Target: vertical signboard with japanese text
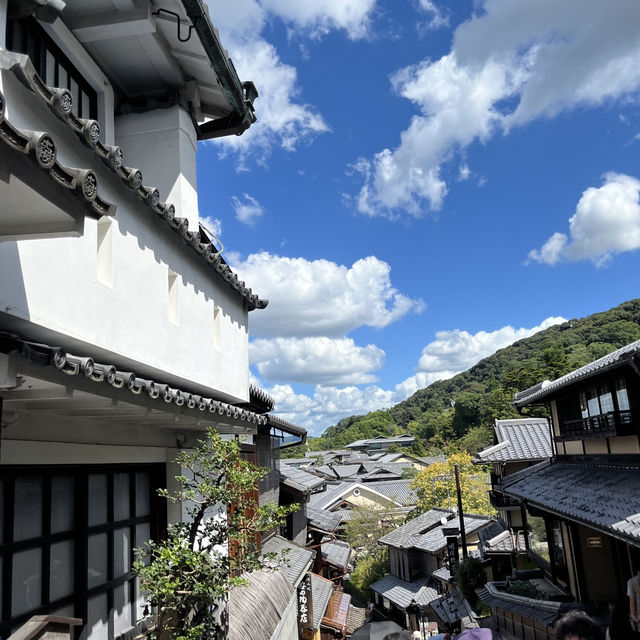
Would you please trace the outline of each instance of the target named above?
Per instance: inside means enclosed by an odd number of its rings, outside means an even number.
[[[313,615],[312,598],[312,591],[311,574],[307,573],[299,585],[297,591],[298,621],[298,625],[300,630],[312,628]]]

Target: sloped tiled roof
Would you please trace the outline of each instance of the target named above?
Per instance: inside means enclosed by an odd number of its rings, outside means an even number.
[[[366,609],[361,607],[357,607],[350,603],[346,626],[347,634],[351,634],[358,628],[364,624],[366,619]]]
[[[509,611],[540,622],[548,626],[553,624],[556,620],[569,611],[581,607],[576,603],[568,603],[549,600],[537,600],[508,593],[498,588],[498,583],[489,582],[483,587],[476,589],[476,593],[481,601],[490,606],[496,606]]]
[[[390,437],[378,436],[368,439],[358,440],[344,446],[351,448],[365,446],[377,443],[400,444],[406,444],[415,441],[415,437],[408,434],[401,434],[403,435]]]
[[[389,533],[379,539],[379,543],[399,548],[408,548],[412,546],[415,539],[439,524],[442,517],[447,517],[449,512],[439,509],[432,509],[420,515]]]
[[[436,553],[446,547],[446,538],[443,532],[443,527],[439,526],[418,537],[413,543],[412,547],[431,553]],[[482,528],[490,525],[493,521],[489,516],[471,515],[465,514],[463,520],[464,521],[465,533],[467,537]],[[457,517],[452,520],[452,525],[457,522]]]
[[[437,591],[428,585],[429,578],[419,578],[411,582],[403,580],[394,575],[388,574],[376,582],[370,585],[370,589],[378,593],[402,609],[409,607],[414,600],[420,606],[426,606],[438,597]]]
[[[336,567],[343,569],[347,566],[351,557],[352,550],[348,543],[338,540],[323,542],[320,547],[322,559],[326,562]]]
[[[437,569],[432,572],[432,576],[437,578],[447,583],[452,579],[452,575],[450,569],[444,566]]]
[[[504,493],[551,512],[625,538],[637,545],[640,540],[640,466],[607,465],[560,462],[552,464],[542,463],[502,479]]]
[[[320,531],[331,533],[335,531],[339,526],[342,520],[342,516],[341,511],[333,512],[315,507],[307,503],[306,508],[306,514],[309,526]]]
[[[229,594],[229,640],[261,640],[265,638],[270,638],[280,622],[282,616],[295,592],[292,586],[281,572],[262,569],[242,576],[248,580],[248,585],[232,588]]]
[[[407,479],[391,480],[369,481],[365,485],[375,490],[385,496],[405,506],[417,504],[417,495],[414,490],[410,488],[411,480]]]
[[[279,461],[279,468],[281,479],[281,483],[303,493],[307,493],[321,489],[327,483],[324,479],[300,469],[283,463]]]
[[[337,464],[333,465],[333,471],[339,479],[349,478],[355,476],[361,470],[361,466],[358,462],[358,464]]]
[[[326,491],[310,495],[308,504],[314,507],[323,509],[330,506],[347,487],[352,487],[353,483],[340,482],[339,484],[333,484],[327,483]]]
[[[551,395],[562,388],[579,381],[601,373],[609,369],[619,367],[633,359],[640,351],[640,339],[608,354],[553,381],[545,381],[516,394],[513,405],[520,407],[537,402]]]
[[[551,457],[552,450],[548,419],[540,418],[518,418],[520,419],[496,420],[494,428],[497,444],[484,450],[477,455],[476,462],[503,462],[543,460]]]
[[[281,562],[276,558],[278,568],[284,575],[290,584],[295,587],[299,582],[302,577],[308,570],[315,554],[314,550],[309,550],[289,540],[278,535],[274,535],[262,545],[262,551],[264,554],[269,553],[275,553],[279,556],[283,551],[288,550]]]
[[[331,581],[312,573],[311,575],[312,595],[312,603],[313,607],[312,614],[312,629],[318,629],[323,618],[326,612],[327,607],[333,591],[333,584]]]

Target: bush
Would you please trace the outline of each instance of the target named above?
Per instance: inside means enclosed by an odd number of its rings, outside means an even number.
[[[477,597],[474,589],[484,586],[487,581],[486,574],[479,559],[468,556],[462,560],[455,572],[455,580],[458,587],[462,594],[471,604],[475,604]]]

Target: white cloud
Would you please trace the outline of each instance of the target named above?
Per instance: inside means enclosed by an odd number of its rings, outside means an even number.
[[[475,141],[485,142],[493,135],[542,116],[552,117],[562,111],[581,106],[597,106],[608,100],[627,96],[640,86],[640,4],[634,0],[566,0],[560,3],[555,0],[485,0],[471,19],[456,29],[451,51],[437,61],[426,60],[401,70],[391,79],[398,94],[415,103],[419,110],[401,136],[396,149],[383,149],[371,158],[361,158],[357,165],[363,177],[363,185],[356,199],[361,213],[393,217],[401,209],[415,216],[440,208],[448,188],[441,167]]]
[[[200,216],[200,220],[201,224],[205,227],[205,229],[215,236],[216,238],[220,238],[222,234],[222,222],[220,219],[207,216],[201,217]]]
[[[250,343],[250,360],[257,368],[262,379],[272,382],[292,382],[312,384],[362,384],[376,382],[376,377],[370,373],[379,369],[383,365],[385,352],[375,345],[357,346],[351,338],[332,339],[325,337],[309,337],[305,338],[291,338],[257,339]]]
[[[245,224],[251,225],[255,223],[257,219],[263,216],[264,210],[261,204],[254,198],[245,192],[243,195],[244,201],[235,196],[232,199],[232,206],[235,212],[236,219]]]
[[[439,331],[436,334],[436,339],[424,347],[420,358],[418,367],[420,371],[433,375],[441,375],[442,380],[450,371],[457,372],[464,371],[486,357],[518,340],[528,337],[542,330],[567,321],[561,317],[549,317],[536,327],[515,329],[511,326],[506,326],[494,331],[480,331],[474,334],[459,329]]]
[[[590,259],[598,266],[604,265],[615,254],[640,248],[640,180],[623,174],[609,173],[604,176],[606,182],[600,188],[590,187],[584,191],[577,205],[575,213],[569,220],[569,239],[566,234],[555,232],[540,250],[533,250],[527,255],[530,260],[552,265],[562,260],[574,261]]]
[[[419,9],[430,16],[429,22],[423,23],[419,23],[418,28],[421,32],[434,30],[449,26],[449,16],[441,10],[432,0],[419,0],[418,5]]]
[[[361,259],[349,267],[326,260],[282,257],[264,252],[250,255],[245,261],[234,263],[234,268],[245,282],[262,297],[270,300],[269,307],[251,317],[251,334],[258,337],[294,337],[315,336],[342,337],[352,330],[363,325],[378,328],[386,327],[410,312],[421,312],[424,308],[423,300],[410,298],[400,293],[391,283],[389,264],[372,256]]]
[[[261,0],[261,4],[264,9],[284,20],[290,27],[308,32],[312,37],[320,37],[335,29],[346,31],[349,38],[356,39],[367,37],[369,30],[371,15],[377,0],[294,0]]]
[[[326,384],[316,386],[312,395],[295,393],[291,386],[286,384],[276,385],[270,389],[263,386],[259,380],[255,382],[273,396],[276,402],[275,412],[291,422],[306,427],[314,435],[318,435],[329,426],[350,415],[360,415],[374,410],[387,408],[409,397],[418,390],[426,387],[438,380],[446,380],[467,369],[496,351],[546,328],[567,321],[560,317],[549,317],[535,327],[515,329],[507,326],[491,332],[481,331],[474,334],[461,330],[449,330],[437,332],[435,340],[424,347],[420,360],[418,372],[395,385],[393,389],[384,389],[376,385],[340,387]]]

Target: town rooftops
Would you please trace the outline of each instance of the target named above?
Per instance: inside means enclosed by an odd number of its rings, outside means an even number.
[[[605,464],[562,462],[550,463],[544,462],[503,478],[502,491],[508,495],[549,512],[580,523],[636,545],[640,542],[640,464]]]
[[[368,439],[363,439],[355,441],[345,446],[348,448],[362,448],[377,444],[385,444],[389,445],[396,444],[400,445],[405,444],[410,444],[415,441],[415,437],[408,434],[402,434],[404,435],[390,437],[378,436]]]
[[[611,369],[619,367],[633,361],[640,352],[640,339],[612,352],[605,356],[571,372],[553,381],[546,380],[515,395],[513,404],[517,407],[538,403],[551,396],[563,388]]]
[[[452,588],[447,594],[430,602],[430,606],[436,615],[444,625],[453,625],[460,620],[470,616],[470,612],[460,591],[456,588]]]
[[[415,548],[430,553],[437,553],[446,547],[446,539],[441,521],[443,517],[447,522],[446,526],[456,526],[458,522],[457,514],[450,510],[434,508],[410,521],[406,524],[380,538],[379,543],[398,548]],[[489,525],[495,521],[487,516],[464,514],[464,521],[466,537]]]
[[[517,418],[519,419],[495,420],[494,432],[498,443],[477,454],[476,463],[499,462],[513,462],[543,460],[552,457],[552,448],[548,421],[544,418]]]
[[[312,628],[316,631],[320,626],[322,619],[325,615],[333,590],[333,584],[331,581],[312,573],[311,575],[312,597]]]
[[[427,606],[438,597],[437,591],[433,588],[428,586],[430,579],[426,577],[418,578],[410,583],[393,575],[389,574],[376,582],[370,585],[370,589],[375,592],[386,598],[391,602],[402,609],[407,609],[414,602],[420,606]]]
[[[350,545],[346,542],[338,540],[328,541],[331,539],[325,539],[319,548],[320,548],[323,560],[329,564],[340,569],[344,570],[349,563],[352,552]]]

